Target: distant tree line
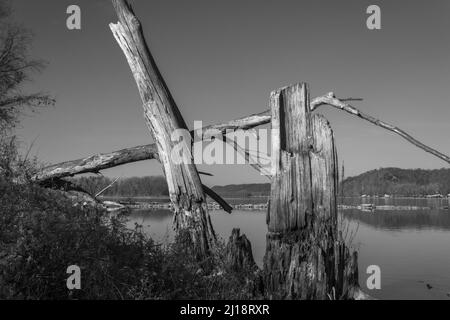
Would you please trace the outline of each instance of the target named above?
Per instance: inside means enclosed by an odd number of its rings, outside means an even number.
[[[414,169],[382,168],[369,171],[357,176],[345,179],[342,185],[345,196],[376,195],[419,196],[437,194],[445,195],[450,194],[450,169],[440,169],[434,170]],[[135,197],[168,196],[169,194],[165,178],[161,176],[148,176],[144,177],[138,177],[122,178],[117,181],[107,190],[101,195],[115,197]],[[235,184],[223,186],[214,186],[212,189],[223,197],[234,198],[270,196],[270,183],[255,183],[253,184]],[[92,176],[72,179],[85,190],[94,195],[114,181],[113,178],[101,176]]]
[[[169,195],[167,184],[165,178],[161,176],[146,176],[144,177],[139,177],[121,178],[116,182],[102,194],[103,196],[120,197],[138,197],[165,196]],[[211,188],[223,197],[238,198],[269,196],[270,192],[270,183],[255,183],[253,184],[237,184],[222,186],[215,186]],[[76,184],[93,195],[94,195],[114,181],[114,178],[102,176],[90,176],[88,177],[81,177],[72,179]]]
[[[137,197],[160,196],[168,196],[169,194],[167,184],[165,178],[161,176],[148,176],[144,177],[135,177],[121,178],[117,181],[101,195],[103,196],[120,197]],[[74,179],[75,183],[91,194],[94,195],[107,186],[115,180],[111,178],[102,176],[92,176],[88,177],[82,177]]]
[[[212,189],[219,194],[224,197],[235,198],[260,197],[265,197],[270,195],[270,183],[256,183],[252,184],[234,184],[223,186],[214,186]]]
[[[450,193],[450,169],[438,169],[434,170],[414,169],[384,168],[369,171],[357,176],[345,179],[343,183],[344,193],[345,196],[373,195],[382,195],[387,194],[391,195],[414,196],[421,196],[435,194],[439,194],[446,195]]]

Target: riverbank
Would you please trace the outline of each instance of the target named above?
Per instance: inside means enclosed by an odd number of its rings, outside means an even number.
[[[422,210],[420,211],[432,210],[432,207],[408,206],[385,205],[364,204],[360,204],[362,205],[338,205],[338,209],[343,210],[353,210],[368,211],[372,212],[377,211],[413,211]],[[449,210],[449,206],[444,206],[440,208],[437,209],[445,210]]]
[[[449,210],[449,204],[443,203],[437,203],[432,206],[431,205],[389,204],[364,203],[356,204],[342,204],[338,205],[338,210],[359,210],[364,212],[387,211],[426,211],[434,209],[445,210]],[[150,198],[152,197],[143,197],[129,198],[131,197],[115,198],[106,197],[101,199],[105,202],[112,201],[117,203],[116,209],[125,208],[136,210],[172,210],[172,205],[169,199],[164,197]],[[266,198],[250,199],[234,198],[232,199],[226,199],[232,206],[234,210],[265,211],[268,209],[268,203]],[[223,210],[218,203],[214,201],[208,201],[207,205],[209,210]],[[411,198],[398,198],[396,199],[406,200]],[[349,198],[355,200],[359,198]],[[426,201],[430,199],[422,199]]]

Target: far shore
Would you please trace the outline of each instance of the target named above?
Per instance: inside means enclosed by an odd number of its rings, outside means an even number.
[[[434,200],[438,199],[445,200],[450,200],[450,197],[445,196],[441,198],[440,197],[436,198],[423,196],[418,197],[406,196],[379,197],[373,196],[368,196],[364,197],[360,196],[338,196],[338,198],[358,199],[417,199]],[[136,199],[157,200],[166,200],[170,201],[169,196],[100,196],[99,199]],[[222,198],[232,200],[251,199],[268,199],[270,196],[246,196],[244,197],[224,197]]]
[[[379,197],[343,197],[346,199],[361,199],[351,204],[338,204],[338,210],[359,210],[363,212],[388,211],[416,211],[420,210],[425,211],[431,210],[436,205],[426,205],[424,202],[421,206],[416,204],[408,203],[399,204],[395,205],[391,202],[382,203],[371,201],[376,199],[397,200],[399,199],[414,200],[420,199],[425,200],[433,200],[437,205],[437,208],[448,211],[450,206],[447,203],[448,198],[433,198],[397,197],[391,197],[387,198]],[[115,211],[124,208],[139,210],[150,209],[148,210],[163,209],[171,210],[172,206],[169,197],[165,196],[134,196],[136,197],[122,196],[114,197],[102,196],[101,199],[110,206],[109,210]],[[223,198],[230,202],[234,209],[239,210],[250,210],[263,211],[268,209],[268,197],[259,196],[261,197],[245,197]],[[208,210],[221,210],[221,206],[216,201],[208,201]],[[370,204],[362,200],[370,199]],[[436,199],[440,202],[435,202]],[[444,203],[441,202],[443,199]]]

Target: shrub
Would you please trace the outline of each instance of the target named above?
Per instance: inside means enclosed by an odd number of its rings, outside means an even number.
[[[75,208],[71,201],[58,192],[46,190],[32,185],[18,186],[3,182],[0,187],[0,233],[1,263],[0,278],[2,291],[0,298],[49,299],[80,298],[90,299],[97,298],[110,299],[121,298],[124,285],[137,281],[144,256],[152,253],[146,249],[153,243],[150,239],[145,239],[141,233],[125,229],[122,222],[116,218],[108,219],[105,212],[89,208]],[[82,290],[70,292],[66,289],[67,267],[74,264],[80,266],[82,273]]]
[[[179,235],[174,243],[164,246],[155,242],[143,234],[139,225],[133,231],[124,227],[124,216],[113,216],[99,209],[74,207],[72,200],[59,191],[48,190],[31,184],[17,185],[3,179],[0,184],[0,298],[5,299],[202,299],[249,298],[249,274],[244,270],[237,272],[229,271],[222,256],[223,246],[206,261],[197,261],[187,246],[183,232]],[[66,268],[71,265],[78,265],[81,269],[81,290],[69,291],[66,286]]]
[[[231,270],[225,262],[225,246],[221,243],[206,261],[198,261],[191,250],[186,233],[180,231],[174,243],[162,246],[147,237],[137,224],[133,230],[125,228],[126,215],[109,213],[98,207],[78,205],[68,193],[44,188],[30,182],[29,178],[36,169],[36,160],[23,160],[17,151],[15,140],[0,139],[0,153],[2,157],[0,164],[0,299],[226,299],[251,298],[251,281],[254,270]],[[81,268],[81,289],[71,291],[66,288],[67,268],[75,264]]]

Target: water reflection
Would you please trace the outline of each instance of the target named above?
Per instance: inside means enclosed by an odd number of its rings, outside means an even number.
[[[386,299],[450,299],[450,212],[446,210],[440,210],[446,203],[448,206],[448,199],[357,199],[346,199],[346,204],[357,205],[364,203],[373,203],[377,205],[408,205],[435,208],[430,210],[404,211],[386,211],[364,212],[356,210],[344,210],[342,214],[352,230],[358,229],[353,245],[359,250],[359,270],[360,284],[364,289],[368,276],[366,272],[367,267],[374,264],[380,266],[382,274],[382,290],[365,291],[377,298]],[[214,227],[217,233],[222,239],[227,240],[233,227],[238,227],[245,233],[251,242],[255,260],[261,267],[264,254],[267,228],[265,218],[267,213],[259,211],[233,211],[232,215],[221,211],[212,211],[211,216]],[[159,242],[173,241],[172,220],[172,212],[165,210],[144,211],[132,211],[128,224],[131,228],[136,223],[141,224],[145,232]]]
[[[378,229],[391,230],[414,229],[419,230],[423,229],[444,230],[450,230],[450,211],[443,208],[448,208],[450,199],[421,199],[399,198],[345,198],[343,204],[348,205],[371,204],[378,206],[390,205],[391,206],[411,206],[429,208],[424,210],[377,210],[374,212],[362,212],[359,210],[341,210],[346,218],[359,221],[360,223],[365,224]]]
[[[390,230],[413,229],[422,230],[420,229],[450,230],[450,213],[439,210],[415,211],[377,211],[373,213],[362,212],[358,210],[345,210],[344,215],[347,218],[351,219],[378,229]]]

